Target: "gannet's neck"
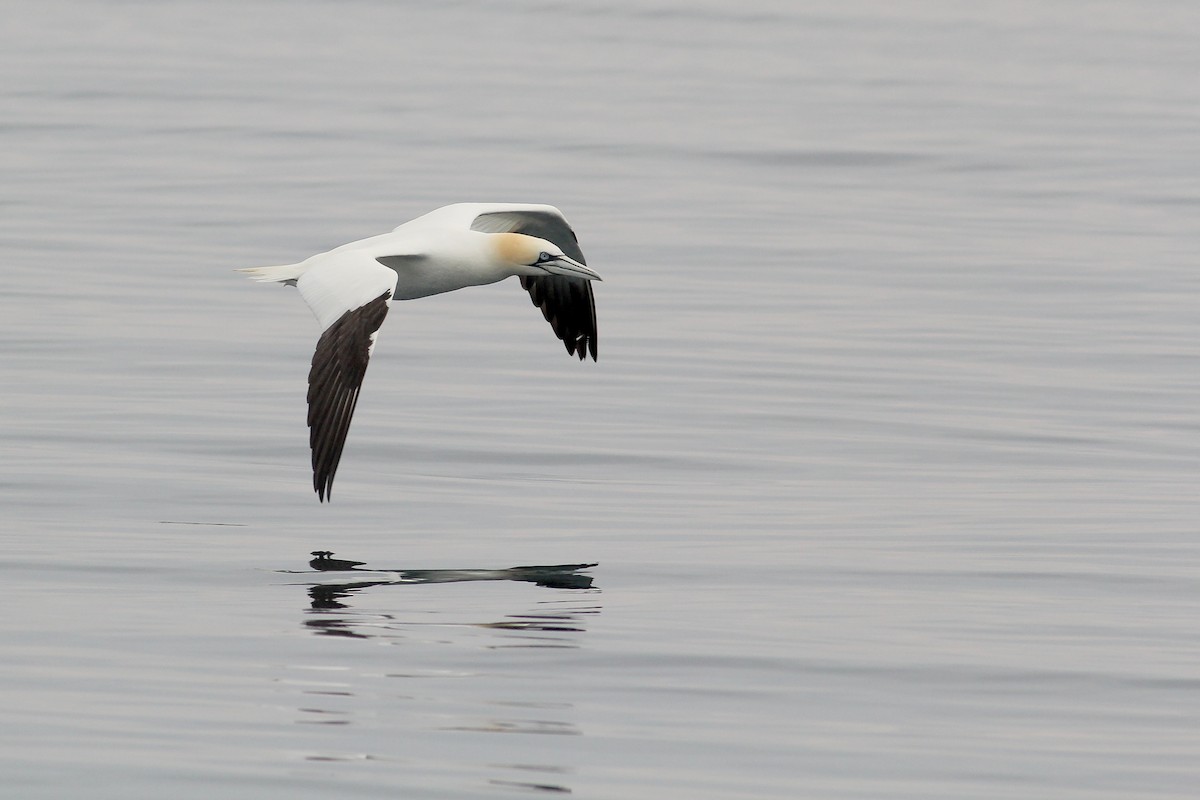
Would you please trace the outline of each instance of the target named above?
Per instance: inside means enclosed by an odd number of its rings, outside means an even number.
[[[495,234],[472,231],[456,231],[453,236],[433,237],[426,236],[408,237],[401,231],[372,244],[372,251],[379,262],[396,271],[398,278],[395,300],[409,300],[475,286],[491,284],[516,275],[536,272],[512,260],[532,251],[531,260],[536,259],[537,245],[511,241],[525,239],[534,244],[538,240],[518,234]]]

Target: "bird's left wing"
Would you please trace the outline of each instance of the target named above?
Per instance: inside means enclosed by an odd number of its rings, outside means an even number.
[[[596,361],[598,338],[593,291],[590,281],[560,276],[521,277],[520,281],[564,345],[569,353],[584,360],[589,352]],[[573,229],[562,214],[552,206],[514,206],[480,212],[471,224],[473,230],[491,233],[510,232],[534,236],[554,243],[569,257],[582,264],[586,262]]]
[[[297,287],[323,327],[313,358],[309,375],[308,412],[314,488],[322,501],[329,497],[370,356],[396,287],[397,273],[365,254],[348,252],[306,271],[298,280]]]

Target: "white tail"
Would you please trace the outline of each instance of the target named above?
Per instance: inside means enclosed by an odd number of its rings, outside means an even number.
[[[291,285],[295,285],[297,279],[309,268],[302,263],[284,265],[244,268],[235,271],[246,273],[253,280],[261,282],[280,282]]]

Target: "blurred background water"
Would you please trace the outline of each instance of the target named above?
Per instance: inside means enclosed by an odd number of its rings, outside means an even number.
[[[596,798],[1192,798],[1200,778],[1200,461],[1197,249],[1200,244],[1200,10],[1183,2],[634,2],[180,2],[15,0],[0,30],[0,255],[0,475],[4,589],[0,797],[479,797],[567,793]],[[599,363],[571,360],[514,281],[395,306],[380,337],[331,504],[318,505],[308,475],[303,393],[317,325],[295,291],[245,282],[233,268],[293,261],[459,200],[552,202],[567,214],[598,271]],[[595,561],[590,589],[495,580],[320,588],[305,563],[314,548],[385,567],[461,570]]]

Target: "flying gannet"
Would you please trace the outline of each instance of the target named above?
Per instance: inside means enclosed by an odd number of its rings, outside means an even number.
[[[572,228],[559,210],[550,205],[463,203],[443,207],[403,224],[388,233],[352,242],[293,264],[242,269],[254,280],[296,286],[322,327],[309,372],[308,409],[314,488],[322,502],[329,497],[370,355],[392,299],[409,300],[517,276],[570,354],[597,359],[597,329],[591,281],[602,278],[587,266]]]

